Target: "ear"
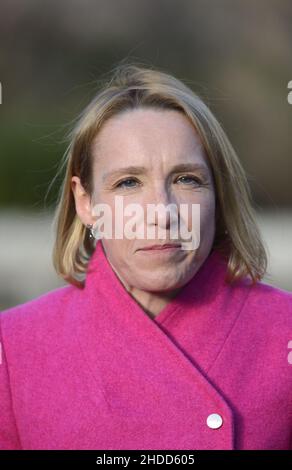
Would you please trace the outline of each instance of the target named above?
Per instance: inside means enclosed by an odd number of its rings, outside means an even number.
[[[73,176],[71,180],[71,188],[74,196],[76,212],[84,225],[95,223],[94,222],[91,211],[91,201],[90,194],[86,191],[82,185],[79,177]]]

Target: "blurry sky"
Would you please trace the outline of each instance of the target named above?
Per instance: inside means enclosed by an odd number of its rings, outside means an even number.
[[[99,78],[118,62],[127,58],[158,66],[184,80],[205,99],[224,127],[247,172],[256,201],[262,206],[291,207],[292,143],[291,135],[292,107],[287,101],[288,83],[292,78],[292,0],[182,0],[178,1],[166,0],[60,0],[2,0],[0,18],[0,67],[3,101],[0,107],[0,150],[1,154],[0,195],[0,206],[14,205],[35,208],[41,207],[44,193],[64,150],[62,138],[71,121],[82,109],[94,94]]]

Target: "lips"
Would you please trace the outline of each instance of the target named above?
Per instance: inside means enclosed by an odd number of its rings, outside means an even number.
[[[181,246],[182,245],[178,243],[174,243],[172,244],[154,245],[147,247],[146,247],[139,249],[145,251],[150,250],[161,250],[173,248],[177,248]]]

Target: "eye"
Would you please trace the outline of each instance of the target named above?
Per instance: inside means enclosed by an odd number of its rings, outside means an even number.
[[[126,183],[138,183],[138,181],[136,179],[132,178],[127,178],[122,180],[115,185],[116,188],[132,188],[136,186],[134,185],[129,185]]]
[[[182,183],[185,184],[189,185],[196,184],[203,184],[203,182],[198,178],[192,175],[182,175],[184,176],[180,176],[176,181],[183,180]]]

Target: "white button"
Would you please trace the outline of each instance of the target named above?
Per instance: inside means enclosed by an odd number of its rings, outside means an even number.
[[[214,414],[210,414],[207,418],[207,423],[208,427],[209,427],[213,429],[217,429],[221,427],[223,423],[223,419],[222,418],[219,414],[215,413]]]

